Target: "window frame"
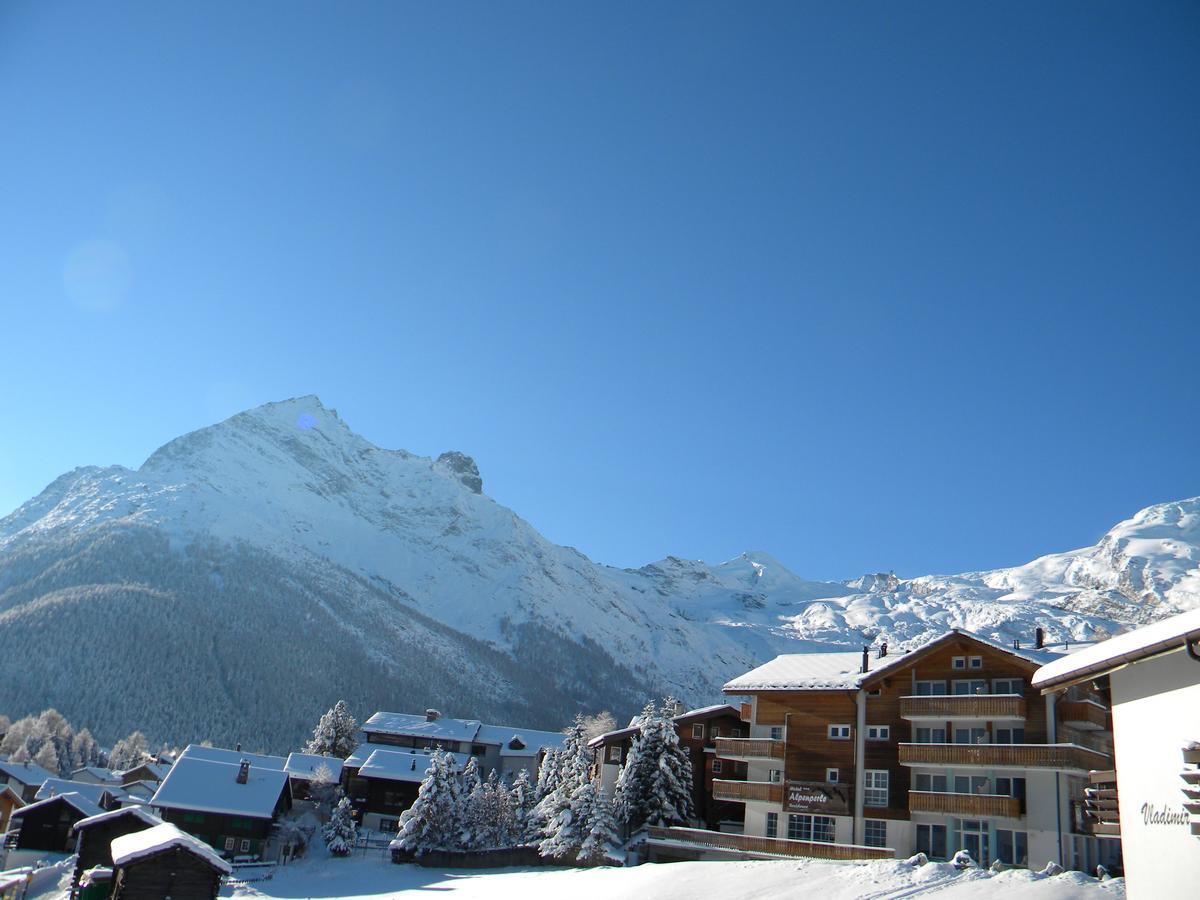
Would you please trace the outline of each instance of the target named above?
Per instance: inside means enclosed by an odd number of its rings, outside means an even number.
[[[693,723],[692,728],[692,740],[705,740],[705,727],[703,723]]]
[[[829,723],[827,726],[827,736],[829,740],[850,740],[852,733],[852,726],[844,723]],[[840,733],[843,729],[845,733]]]
[[[871,741],[890,741],[890,725],[867,725],[867,731],[866,740]]]
[[[234,848],[236,847],[236,838],[231,836],[226,836],[224,843],[224,847],[225,851],[230,853],[234,852]]]
[[[243,838],[240,842],[239,848],[239,852],[243,854],[249,853],[251,849],[251,842],[249,838]]]
[[[833,784],[840,784],[840,770],[837,768],[826,768],[826,783]]]
[[[864,779],[863,803],[865,807],[878,808],[888,808],[890,797],[890,771],[886,769],[864,769]],[[883,803],[875,802],[882,796]]]
[[[887,847],[887,820],[871,819],[864,819],[864,831],[863,838],[864,846],[873,847]],[[874,831],[882,832],[872,836],[872,826],[875,826]]]
[[[778,812],[767,812],[765,822],[765,836],[769,838],[778,838]]]
[[[953,656],[951,660],[951,668],[955,671],[966,671],[967,669],[966,656]]]
[[[1005,678],[997,678],[992,680],[992,688],[993,694],[1000,695],[1008,695],[1023,696],[1025,687],[1025,679],[1017,677],[1007,677]],[[1010,689],[1015,682],[1019,686],[1019,690],[1014,691]],[[1002,691],[998,689],[1001,684],[1006,685],[1009,689]]]
[[[983,670],[983,657],[978,655],[968,656],[968,670]]]
[[[770,726],[769,737],[772,740],[784,740],[784,735],[783,726]]]
[[[714,758],[712,762],[712,766],[711,770],[714,775],[723,774],[723,761],[719,758]]]
[[[622,758],[622,748],[620,744],[613,744],[608,747],[606,757],[608,763],[620,763]],[[614,750],[615,752],[615,759],[614,756]]]

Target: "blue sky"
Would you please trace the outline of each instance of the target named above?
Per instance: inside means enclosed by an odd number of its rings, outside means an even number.
[[[429,454],[456,447],[477,457],[487,490],[549,536],[609,564],[636,565],[670,554],[720,561],[750,548],[770,551],[801,575],[842,578],[886,568],[910,575],[998,566],[1092,542],[1115,521],[1153,502],[1198,494],[1200,270],[1200,8],[1190,3],[600,3],[112,4],[11,2],[0,7],[0,515],[78,464],[138,464],[167,439],[266,401],[315,392],[375,444]]]

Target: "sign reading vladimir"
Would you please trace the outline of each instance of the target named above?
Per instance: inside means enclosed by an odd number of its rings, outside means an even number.
[[[849,814],[848,790],[846,786],[821,782],[793,782],[787,784],[787,810],[795,812],[817,812],[831,814]]]

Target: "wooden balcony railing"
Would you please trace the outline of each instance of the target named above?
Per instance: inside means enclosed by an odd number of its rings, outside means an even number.
[[[1096,730],[1111,730],[1111,718],[1109,710],[1099,704],[1086,701],[1065,701],[1057,705],[1060,720],[1065,724],[1077,727]]]
[[[784,741],[765,738],[717,738],[715,742],[716,746],[716,755],[723,758],[742,760],[784,760]]]
[[[1016,818],[1020,816],[1020,802],[1018,798],[1002,795],[980,794],[964,794],[941,792],[909,791],[909,812],[922,812],[947,814],[965,817],[999,817]]]
[[[699,829],[651,827],[648,835],[651,842],[662,841],[687,844],[698,847],[731,850],[771,856],[798,857],[838,860],[855,860],[892,858],[896,855],[894,849],[829,843],[801,841],[716,832]]]
[[[783,783],[759,782],[713,779],[713,799],[739,802],[752,801],[758,801],[782,804],[783,800]]]
[[[927,719],[943,721],[957,719],[1007,720],[1022,720],[1026,718],[1026,700],[1020,695],[976,695],[919,696],[902,697],[900,701],[900,715],[906,719]]]
[[[929,744],[901,743],[899,747],[899,762],[906,765],[967,766],[991,768],[1034,768],[1085,773],[1093,769],[1106,769],[1112,766],[1112,759],[1105,754],[1073,744]]]
[[[1117,782],[1115,770],[1096,770],[1090,772],[1081,809],[1082,817],[1082,828],[1078,829],[1081,833],[1094,835],[1098,837],[1120,837],[1120,823]],[[1077,801],[1073,801],[1073,808]]]

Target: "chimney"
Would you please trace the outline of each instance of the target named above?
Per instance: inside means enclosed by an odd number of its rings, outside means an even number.
[[[1015,650],[1019,650],[1020,648],[1020,644],[1019,639],[1014,639],[1013,644],[1013,649]]]
[[[861,673],[867,673],[869,670],[869,646],[863,646],[862,651]]]
[[[882,659],[887,656],[888,646],[887,642],[885,640],[880,646],[878,650],[878,658]]]
[[[250,761],[246,759],[242,759],[239,764],[239,769],[236,778],[236,782],[239,784],[247,784],[250,767]]]
[[[1043,649],[1045,642],[1044,630],[1040,626],[1035,629],[1035,649]]]
[[[426,722],[433,722],[440,718],[441,714],[438,710],[430,708],[425,710]]]
[[[240,752],[242,746],[240,742],[237,742],[235,746],[235,752]]]

